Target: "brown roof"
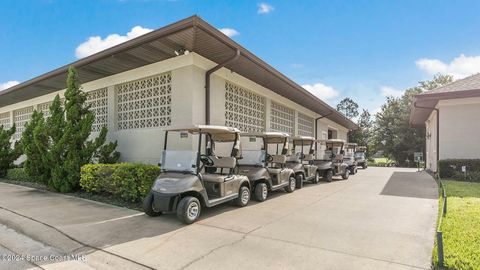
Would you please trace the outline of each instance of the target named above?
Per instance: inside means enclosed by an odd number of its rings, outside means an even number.
[[[411,108],[410,121],[411,125],[424,125],[439,100],[440,100],[475,97],[480,97],[480,73],[479,73],[437,88],[432,90],[415,95]]]
[[[241,55],[236,61],[229,63],[225,67],[321,115],[326,115],[330,119],[351,130],[357,129],[357,125],[349,119],[253,54],[212,26],[197,16],[192,16],[105,50],[79,60],[0,92],[0,107],[54,92],[65,88],[67,70],[70,65],[76,67],[82,82],[88,82],[170,58],[175,57],[175,50],[182,48],[199,54],[217,63],[221,63],[232,57],[239,50]]]

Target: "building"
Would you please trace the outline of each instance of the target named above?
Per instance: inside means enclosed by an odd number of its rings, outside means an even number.
[[[427,169],[437,172],[437,161],[447,159],[480,159],[480,73],[454,82],[427,92],[416,95],[411,110],[410,122],[414,125],[421,125],[426,127],[426,163]]]
[[[83,90],[88,93],[88,100],[96,116],[93,131],[97,133],[104,124],[109,128],[108,140],[118,140],[122,161],[157,163],[163,146],[163,127],[200,124],[228,125],[244,131],[283,131],[295,135],[307,135],[322,138],[332,137],[346,139],[348,131],[357,127],[353,122],[285,76],[197,16],[193,16],[62,67],[0,92],[0,123],[8,127],[15,123],[17,127],[16,139],[20,138],[24,125],[30,118],[34,109],[46,112],[55,95],[64,93],[67,67],[75,66],[83,83]],[[186,139],[180,143],[183,147],[191,148],[192,140]]]

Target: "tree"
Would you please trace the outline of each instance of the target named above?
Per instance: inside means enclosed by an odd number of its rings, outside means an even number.
[[[21,149],[20,145],[18,141],[14,143],[12,148],[11,138],[16,131],[16,126],[14,125],[9,129],[5,130],[2,124],[0,127],[0,177],[6,176],[7,170],[13,167],[14,161],[20,157],[21,153]]]
[[[57,126],[52,127],[51,135],[52,143],[50,157],[50,161],[59,165],[53,166],[50,185],[56,190],[62,192],[69,192],[77,188],[80,180],[80,168],[91,161],[93,155],[99,147],[103,145],[106,139],[107,129],[103,127],[98,137],[92,140],[88,140],[90,135],[95,115],[89,110],[89,106],[85,104],[87,96],[81,89],[79,79],[76,70],[71,66],[68,71],[67,84],[67,88],[65,94],[65,121],[61,120],[60,113],[60,109],[57,115],[52,115],[52,122],[56,122]]]
[[[95,154],[95,158],[97,159],[98,163],[107,164],[112,164],[117,163],[120,157],[120,152],[114,150],[118,147],[117,146],[118,142],[116,140],[115,142],[111,142],[100,147]]]
[[[24,163],[25,172],[35,181],[47,184],[50,177],[50,165],[45,163],[45,159],[48,154],[47,152],[49,141],[47,136],[39,136],[39,131],[44,125],[44,117],[42,112],[34,111],[31,120],[25,124],[25,128],[22,134],[21,141],[24,153],[27,157]]]
[[[363,109],[362,113],[361,113],[357,123],[358,127],[358,129],[350,132],[348,134],[348,139],[350,142],[354,142],[360,145],[367,146],[367,151],[370,151],[370,146],[372,130],[373,120],[372,122],[371,116],[368,110],[364,109]]]
[[[346,116],[351,119],[357,117],[359,114],[358,109],[359,107],[357,103],[350,98],[347,97],[340,101],[340,102],[336,107],[337,111],[341,112]]]
[[[419,82],[418,86],[406,90],[402,97],[396,98],[392,97],[388,97],[386,103],[382,105],[381,110],[377,115],[374,125],[374,129],[373,144],[375,149],[383,150],[385,155],[395,160],[399,165],[406,166],[413,165],[413,153],[424,149],[425,139],[425,132],[424,128],[412,127],[409,122],[410,116],[410,111],[414,95],[437,88],[438,87],[452,82],[452,77],[448,75],[436,75],[432,80]]]

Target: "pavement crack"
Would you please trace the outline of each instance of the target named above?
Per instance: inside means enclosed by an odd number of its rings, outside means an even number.
[[[195,263],[202,260],[210,255],[216,251],[226,247],[235,245],[243,241],[248,235],[248,233],[245,233],[241,238],[237,240],[230,243],[219,246],[211,250],[207,253],[191,261],[187,264],[180,268],[178,269],[181,270],[186,269]]]

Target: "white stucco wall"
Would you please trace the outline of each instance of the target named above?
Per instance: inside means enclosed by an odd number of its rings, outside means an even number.
[[[480,158],[480,97],[475,98],[448,100],[440,101],[438,105],[440,109],[440,159],[455,158],[476,159]]]
[[[426,132],[427,136],[426,143],[426,159],[425,157],[426,165],[427,169],[429,169],[433,171],[437,171],[437,161],[436,163],[437,156],[437,152],[436,148],[437,142],[437,127],[436,129],[437,123],[437,115],[436,111],[433,111],[426,122]]]
[[[193,52],[188,55],[184,55],[83,84],[83,90],[87,92],[107,87],[108,91],[108,140],[118,140],[118,150],[122,153],[121,161],[140,162],[156,164],[159,160],[162,149],[163,151],[164,133],[163,128],[145,128],[118,130],[116,125],[117,115],[115,85],[136,80],[155,75],[170,72],[172,76],[171,109],[171,126],[180,126],[205,123],[205,72],[217,64]],[[227,69],[223,68],[212,75],[211,86],[211,124],[220,125],[225,125],[225,82],[229,81],[266,98],[266,127],[269,131],[270,123],[270,105],[272,101],[283,105],[295,110],[297,118],[299,112],[314,118],[321,116],[305,108],[300,104],[295,103]],[[12,111],[29,106],[33,106],[53,100],[56,94],[63,96],[64,90],[0,108],[0,113]],[[347,139],[347,129],[328,119],[324,118],[319,120],[317,129],[319,138],[330,128],[337,130],[337,138]],[[169,142],[185,149],[192,149],[195,144],[190,137],[181,139],[176,136],[169,136]],[[296,119],[295,134],[298,134],[298,119]]]

